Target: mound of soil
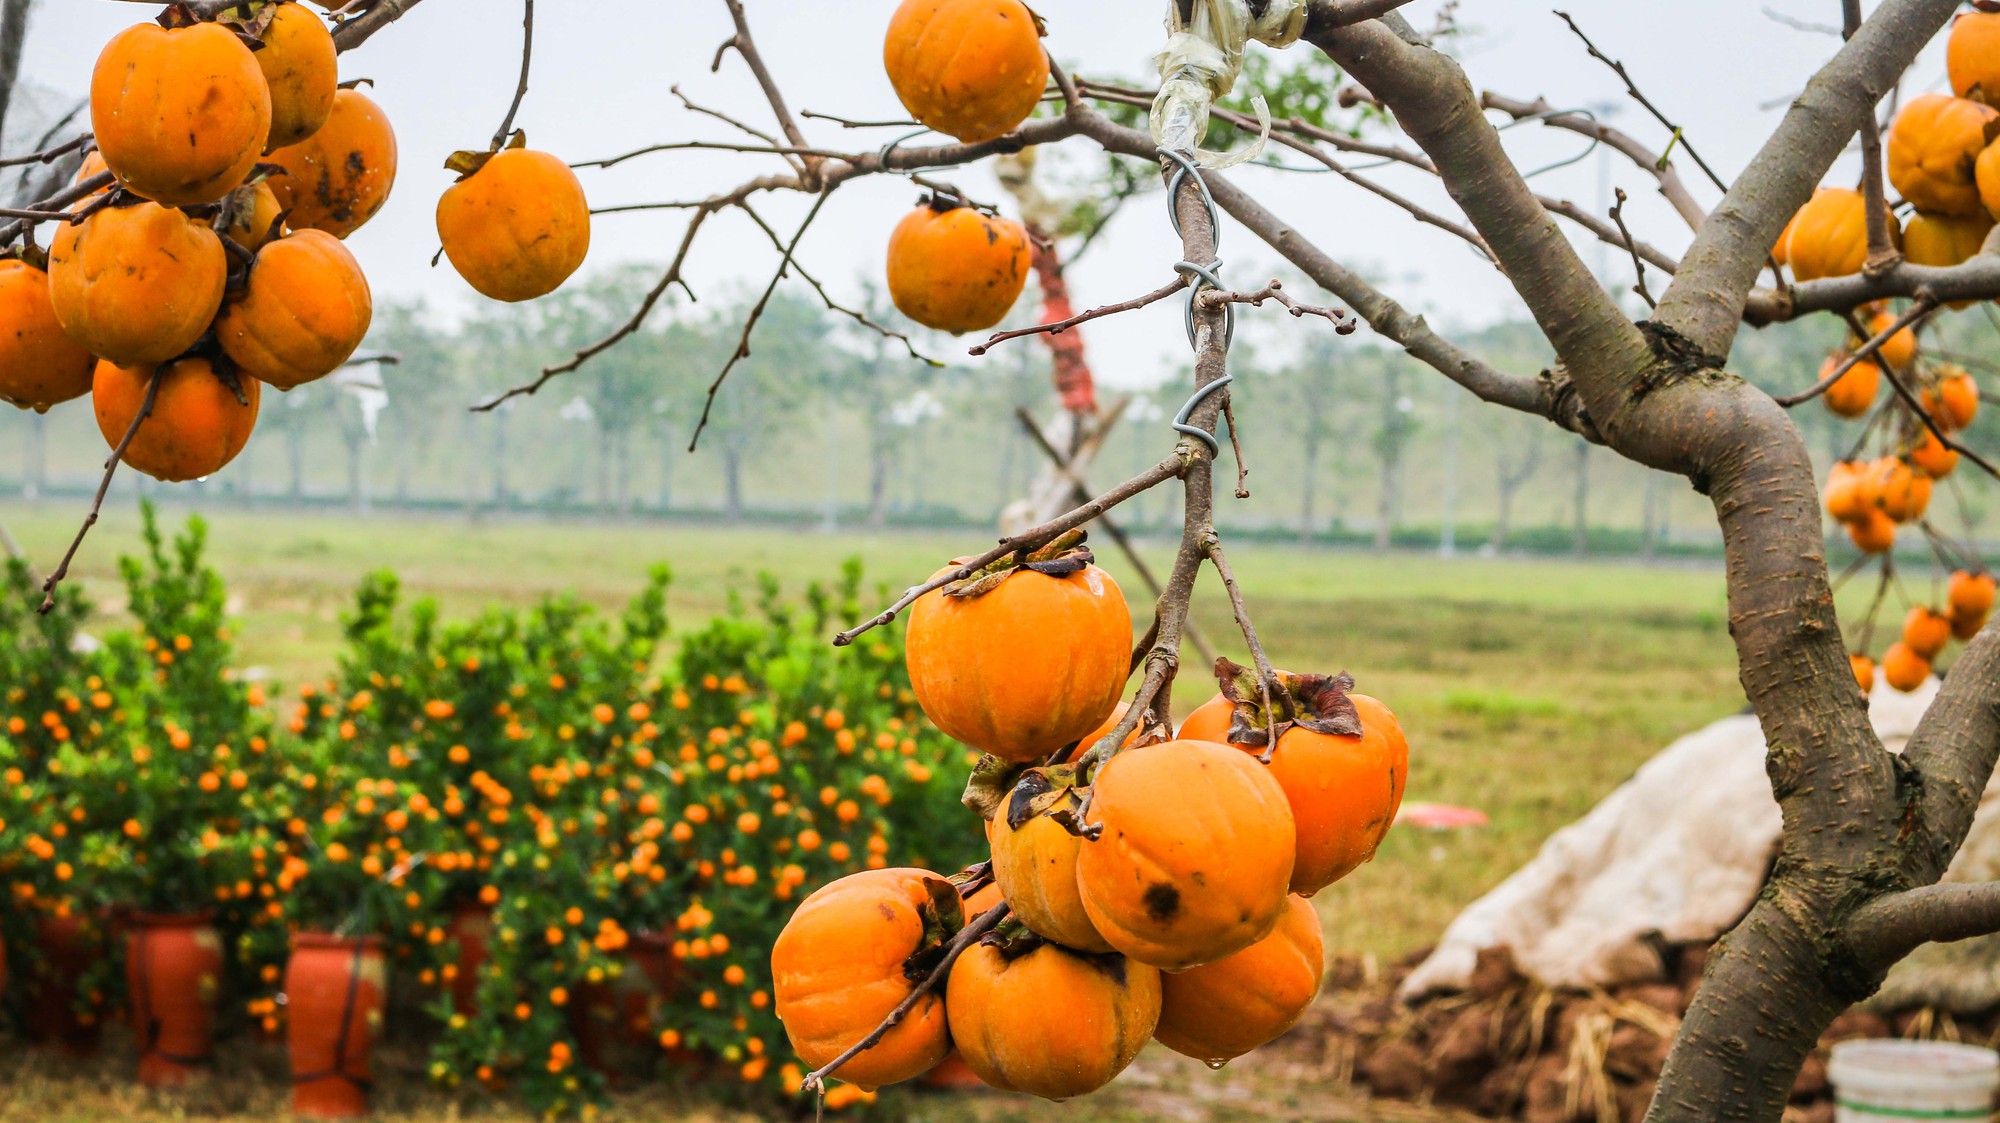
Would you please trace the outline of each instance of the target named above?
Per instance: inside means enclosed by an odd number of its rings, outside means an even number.
[[[1361,961],[1338,960],[1329,971],[1327,990],[1309,1021],[1285,1039],[1284,1049],[1317,1059],[1324,1076],[1366,1087],[1374,1097],[1454,1107],[1487,1118],[1521,1120],[1525,1123],[1635,1123],[1644,1116],[1675,1032],[1697,988],[1709,951],[1706,945],[1662,948],[1672,981],[1593,991],[1559,990],[1523,978],[1505,948],[1482,952],[1469,989],[1406,1006],[1393,998],[1396,986],[1423,957],[1421,952],[1386,972],[1371,971]],[[1795,1086],[1787,1123],[1832,1123],[1834,1110],[1826,1074],[1827,1053],[1835,1042],[1853,1038],[1897,1037],[1959,1041],[1989,1045],[2000,1039],[2000,1009],[1971,1019],[1924,1007],[1884,1014],[1856,1008],[1836,1019],[1804,1066]]]

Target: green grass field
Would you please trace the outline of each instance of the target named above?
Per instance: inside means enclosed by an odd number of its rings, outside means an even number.
[[[1345,670],[1399,713],[1413,747],[1408,799],[1469,805],[1491,815],[1490,828],[1452,833],[1393,832],[1375,863],[1319,896],[1331,952],[1388,963],[1430,943],[1456,911],[1530,857],[1548,834],[1582,813],[1673,737],[1741,708],[1719,571],[1558,562],[1525,562],[1312,552],[1261,546],[1234,551],[1233,561],[1274,663],[1298,670]],[[561,589],[610,607],[638,588],[648,565],[667,560],[678,575],[669,604],[684,628],[724,608],[731,588],[749,589],[756,572],[772,571],[790,588],[835,575],[843,557],[860,556],[871,579],[894,591],[920,580],[951,555],[980,550],[983,541],[914,535],[862,536],[637,526],[294,517],[224,511],[212,517],[213,560],[230,585],[245,660],[288,682],[326,671],[338,646],[338,617],[354,583],[371,568],[392,567],[414,592],[437,597],[448,615],[469,614],[488,602],[521,603]],[[1198,1119],[1278,1118],[1395,1119],[1349,1103],[1335,1114],[1247,1114],[1239,1096],[1189,1092],[1195,1086],[1244,1087],[1237,1066],[1220,1077],[1149,1054],[1143,1082],[1121,1081],[1095,1118],[1154,1118],[1146,1104],[1167,1095]],[[93,533],[75,567],[82,585],[108,613],[118,610],[115,557],[136,544],[136,515],[128,508],[112,511]],[[73,533],[76,511],[0,504],[0,519],[44,567]],[[76,1118],[53,1106],[78,1091],[68,1079],[20,1080],[12,1105],[0,1101],[0,1120]],[[1015,1105],[960,1108],[925,1098],[896,1109],[922,1119],[1040,1119],[1057,1114]],[[1211,579],[1198,597],[1195,617],[1222,654],[1243,657],[1226,602]],[[1196,705],[1213,691],[1191,650],[1178,708]],[[1137,603],[1144,590],[1119,557],[1103,559]],[[248,1101],[221,1111],[256,1114]],[[121,1117],[142,1108],[119,1101]],[[1163,563],[1169,546],[1147,550]]]

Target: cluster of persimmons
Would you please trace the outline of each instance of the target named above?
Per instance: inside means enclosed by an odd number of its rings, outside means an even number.
[[[387,116],[367,95],[338,79],[338,47],[325,19],[301,3],[249,0],[206,20],[181,4],[110,39],[90,75],[92,142],[77,181],[99,189],[71,206],[45,253],[29,236],[0,265],[0,399],[40,411],[89,393],[105,440],[138,470],[164,481],[193,480],[219,471],[243,449],[256,423],[262,386],[287,391],[324,377],[351,359],[369,329],[373,306],[367,277],[342,241],[381,210],[397,177],[397,143]],[[456,154],[448,165],[463,176],[438,202],[437,226],[447,256],[473,288],[498,300],[525,300],[552,292],[580,265],[588,248],[590,214],[580,185],[564,162],[529,149],[516,133],[508,147]]]
[[[823,886],[802,904],[774,945],[775,1008],[803,1062],[824,1067],[867,1038],[901,1002],[914,1001],[906,1017],[829,1074],[869,1088],[921,1076],[954,1050],[986,1084],[1055,1099],[1085,1094],[1116,1078],[1150,1038],[1217,1067],[1274,1039],[1298,1021],[1318,991],[1324,962],[1320,922],[1308,898],[1370,859],[1395,817],[1406,779],[1408,746],[1393,714],[1378,701],[1350,692],[1350,678],[1276,673],[1267,680],[1224,660],[1217,666],[1223,692],[1188,716],[1177,737],[1150,718],[1113,743],[1127,710],[1119,700],[1131,668],[1132,618],[1116,583],[1070,538],[1019,561],[1011,558],[922,596],[911,609],[906,658],[916,698],[937,728],[988,755],[976,766],[966,802],[986,818],[991,884],[977,871],[952,879],[921,869],[868,870]],[[990,924],[951,964],[941,986],[932,978],[965,925]]]
[[[1869,418],[1869,430],[1853,457],[1834,463],[1824,487],[1825,508],[1864,555],[1888,555],[1896,546],[1899,528],[1924,525],[1936,484],[1956,472],[1962,455],[1947,439],[1971,427],[1982,403],[1978,383],[1964,367],[1921,354],[1917,330],[1884,303],[1862,309],[1853,322],[1884,340],[1870,354],[1854,359],[1866,341],[1849,335],[1843,348],[1830,354],[1820,373],[1826,408],[1843,419]],[[1911,99],[1895,117],[1885,139],[1888,181],[1914,211],[1906,224],[1887,214],[1887,228],[1907,261],[1922,266],[1953,267],[1980,253],[2000,216],[2000,74],[2000,13],[1978,10],[1959,15],[1947,39],[1947,63],[1953,95],[1926,93]],[[1865,650],[1850,657],[1864,692],[1881,676],[1895,689],[1913,692],[1930,677],[1934,663],[1953,639],[1968,640],[1984,627],[1995,602],[1995,579],[1967,556],[1949,578],[1944,603],[1911,607],[1901,637],[1877,659]],[[1868,217],[1862,191],[1821,187],[1793,219],[1774,248],[1773,258],[1801,281],[1861,273],[1869,258]],[[1911,393],[1923,412],[1907,407],[1901,395],[1884,398],[1885,371]],[[1857,458],[1872,442],[1876,455]]]

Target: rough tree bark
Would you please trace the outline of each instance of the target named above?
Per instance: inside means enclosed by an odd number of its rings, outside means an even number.
[[[1834,1015],[1878,986],[1892,949],[1915,936],[1879,937],[1853,921],[1887,895],[1934,881],[1966,832],[1971,808],[2000,748],[2000,638],[1990,631],[1974,644],[1900,768],[1867,726],[1864,701],[1853,687],[1829,590],[1812,465],[1797,431],[1774,401],[1725,372],[1722,364],[1769,246],[1884,92],[1957,6],[1949,0],[1888,0],[1809,85],[1756,159],[1704,222],[1650,325],[1629,324],[1597,287],[1504,156],[1457,64],[1386,22],[1309,30],[1308,36],[1385,104],[1429,157],[1550,340],[1593,430],[1628,460],[1685,476],[1712,500],[1726,541],[1731,624],[1745,689],[1770,744],[1768,770],[1785,819],[1785,840],[1766,893],[1714,956],[1667,1064],[1649,1120],[1776,1120],[1807,1052]]]

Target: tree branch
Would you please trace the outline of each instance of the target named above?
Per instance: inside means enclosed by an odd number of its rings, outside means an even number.
[[[1172,282],[1144,295],[1128,300],[1091,309],[1063,320],[995,333],[984,342],[969,349],[968,354],[979,357],[985,354],[994,346],[1008,340],[1040,334],[1060,334],[1090,321],[1146,307],[1185,289],[1188,278],[1178,275]]]
[[[735,27],[735,34],[717,52],[711,71],[718,69],[723,54],[733,47],[752,71],[785,135],[796,148],[807,148],[807,141],[791,113],[754,40],[741,0],[724,0]],[[806,156],[803,178],[808,189],[816,189],[820,160],[815,156]]]
[[[332,33],[338,51],[344,52],[357,48],[379,31],[418,5],[423,0],[373,0],[366,10],[340,22]],[[350,3],[338,11],[345,12],[355,6]]]
[[[107,495],[118,466],[142,425],[153,413],[165,367],[157,367],[150,376],[140,408],[105,463],[101,479],[86,517],[57,566],[41,584],[45,598],[38,611],[44,616],[55,608],[55,590],[68,575],[70,566],[89,531],[99,519],[103,502]]]
[[[1970,643],[1944,680],[1937,697],[1915,730],[1903,756],[1920,778],[1920,816],[1906,852],[1907,872],[1918,885],[1940,877],[1969,832],[1974,812],[2000,758],[2000,628],[1988,627]]]
[[[1447,188],[1485,240],[1595,414],[1607,416],[1651,357],[1649,344],[1597,282],[1507,156],[1457,63],[1441,52],[1407,42],[1378,21],[1315,36],[1312,41],[1392,109],[1402,127],[1436,164]]]
[[[1516,120],[1540,119],[1544,126],[1566,130],[1590,137],[1627,157],[1634,165],[1654,178],[1661,193],[1692,230],[1698,230],[1707,213],[1694,198],[1670,161],[1626,133],[1580,113],[1558,111],[1544,97],[1528,102],[1485,90],[1480,96],[1482,107],[1505,113]]]
[[[1779,404],[1789,409],[1821,396],[1858,364],[1877,354],[1882,346],[1899,331],[1909,328],[1927,316],[1937,308],[1936,302],[1925,299],[1920,301],[1893,322],[1890,327],[1874,335],[1837,365],[1835,369],[1809,389],[1796,395],[1775,398]]]
[[[850,629],[837,634],[832,641],[835,646],[846,646],[867,631],[893,622],[896,616],[927,593],[971,576],[980,569],[1009,555],[1024,554],[1047,544],[1062,534],[1100,518],[1118,505],[1171,479],[1181,478],[1187,465],[1178,448],[1176,453],[1115,488],[1055,519],[1017,535],[1000,539],[997,546],[953,569],[937,575],[907,590],[884,611]]]
[[[1849,949],[1871,970],[1884,971],[1924,943],[1953,942],[2000,932],[2000,883],[1953,883],[1928,885],[1881,897],[1857,910],[1849,922]]]
[[[1775,240],[1882,97],[1957,6],[1956,0],[1885,0],[1833,59],[1818,72],[1700,230],[1654,318],[1710,354],[1726,354],[1745,312],[1747,296]]]
[[[515,119],[528,91],[532,56],[534,20],[534,0],[524,0],[524,27],[521,68],[516,90],[502,123],[494,135],[491,146],[493,151],[498,152],[512,133]]]

